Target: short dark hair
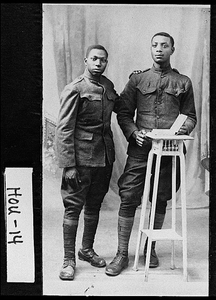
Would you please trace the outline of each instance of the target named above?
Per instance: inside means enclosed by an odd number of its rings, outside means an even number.
[[[169,34],[165,32],[159,32],[155,34],[154,34],[151,40],[152,41],[155,36],[162,36],[169,37],[171,42],[172,48],[174,45],[174,41],[173,37]]]
[[[88,47],[86,52],[86,56],[87,58],[89,54],[92,49],[97,49],[104,50],[106,54],[107,58],[108,57],[108,53],[106,49],[101,45],[97,44],[93,45],[92,45]]]

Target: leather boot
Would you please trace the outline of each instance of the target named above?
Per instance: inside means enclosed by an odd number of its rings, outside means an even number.
[[[106,268],[105,273],[110,276],[115,276],[119,275],[122,271],[124,269],[128,266],[129,260],[128,256],[126,256],[122,254],[118,251],[116,255],[109,265]]]
[[[92,249],[84,249],[86,250],[81,249],[79,250],[78,255],[79,259],[85,261],[89,262],[92,266],[97,267],[105,267],[106,265],[106,261],[102,258],[91,248]]]
[[[154,241],[153,240],[152,244],[150,256],[150,260],[149,267],[151,268],[155,268],[159,266],[159,260],[155,251],[155,246],[156,242]],[[155,213],[154,228],[155,229],[160,229],[162,228],[165,216],[165,214],[161,214]],[[148,242],[148,238],[147,238],[145,243],[144,250],[144,265],[146,260],[147,246]]]
[[[68,260],[70,259],[65,259],[62,267],[60,271],[60,272],[59,276],[61,280],[72,280],[74,279],[75,271],[75,266],[76,264],[74,259]]]
[[[133,225],[134,219],[134,217],[131,217],[127,218],[119,216],[118,221],[118,250],[116,255],[112,261],[106,268],[105,272],[107,275],[114,276],[119,275],[122,271],[123,269],[127,267],[129,262],[128,253],[128,249],[129,241]]]

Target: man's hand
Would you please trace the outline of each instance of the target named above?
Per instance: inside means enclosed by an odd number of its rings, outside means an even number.
[[[69,168],[65,168],[65,180],[71,187],[74,191],[75,191],[79,190],[81,181],[80,178],[79,174],[76,168],[74,167],[67,167]]]
[[[143,129],[139,131],[134,131],[132,135],[135,139],[138,146],[142,147],[144,142],[150,142],[151,140],[150,138],[146,137],[146,133],[148,133]]]
[[[177,135],[188,135],[188,131],[187,127],[183,124],[177,133]]]

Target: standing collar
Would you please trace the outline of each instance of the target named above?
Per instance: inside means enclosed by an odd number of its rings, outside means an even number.
[[[94,81],[100,83],[101,75],[99,76],[95,76],[90,73],[87,68],[86,68],[83,75],[85,76],[83,77],[86,77],[92,81]]]
[[[164,73],[165,74],[171,71],[172,69],[170,63],[167,67],[163,68],[159,68],[155,67],[155,66],[153,63],[152,70],[155,72]]]

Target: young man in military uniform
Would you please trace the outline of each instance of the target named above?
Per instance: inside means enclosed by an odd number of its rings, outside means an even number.
[[[78,253],[79,259],[89,262],[92,266],[99,267],[105,267],[106,263],[104,259],[97,255],[93,248],[94,240],[98,224],[100,208],[105,195],[108,190],[115,156],[114,147],[113,136],[110,125],[112,112],[116,110],[117,102],[119,97],[114,89],[114,85],[109,79],[102,75],[107,65],[108,54],[105,48],[100,45],[93,45],[88,48],[84,61],[86,67],[84,73],[64,88],[60,98],[60,108],[56,132],[56,150],[59,166],[63,171],[61,189],[61,193],[65,209],[63,221],[64,260],[59,277],[63,280],[73,280],[76,266],[75,249],[76,236],[80,213],[84,206],[84,229],[82,241],[82,247]]]
[[[196,124],[196,115],[193,91],[191,80],[186,76],[181,74],[176,70],[171,68],[170,62],[170,58],[174,51],[174,40],[168,33],[160,32],[153,36],[151,42],[151,53],[153,60],[153,64],[152,68],[142,71],[137,71],[133,73],[120,96],[120,110],[117,115],[119,124],[128,142],[127,159],[124,171],[118,182],[121,201],[118,217],[118,246],[117,253],[113,260],[106,268],[105,274],[113,276],[120,274],[122,270],[128,266],[128,246],[136,209],[141,203],[147,164],[148,154],[151,148],[151,141],[146,137],[146,133],[154,129],[169,129],[172,125],[177,117],[181,113],[187,115],[187,119],[177,134],[190,134]],[[159,181],[154,228],[161,229],[164,221],[166,211],[167,201],[171,199],[171,170],[172,166],[171,157],[162,157]],[[155,250],[155,242],[153,242],[151,251],[150,262],[150,267],[157,267],[159,263]],[[177,188],[180,186],[179,172],[178,170]],[[144,249],[144,264],[146,253],[146,243]],[[135,112],[136,114],[136,119],[134,122]],[[179,160],[177,165],[179,169]]]

